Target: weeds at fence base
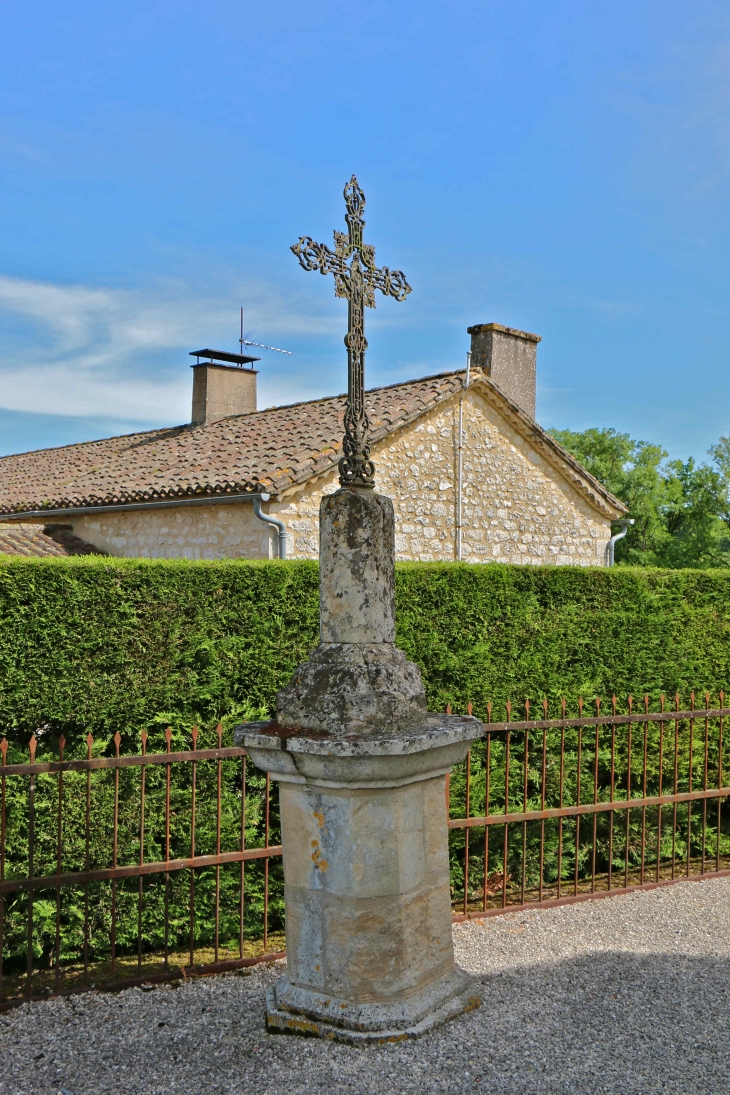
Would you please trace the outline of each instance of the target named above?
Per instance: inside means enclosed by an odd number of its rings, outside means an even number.
[[[558,900],[567,902],[576,898],[604,897],[628,889],[639,890],[643,887],[674,882],[707,880],[730,873],[730,856],[721,856],[716,869],[714,857],[712,866],[703,873],[701,857],[693,857],[687,865],[687,860],[675,865],[674,872],[671,862],[661,865],[658,873],[654,864],[642,873],[640,868],[630,869],[627,874],[623,869],[613,871],[610,888],[608,873],[596,874],[595,886],[591,877],[580,879],[576,887],[572,878],[565,879],[558,890],[557,882],[544,884],[541,891],[538,886],[526,886],[523,903],[521,884],[508,880],[503,905],[501,884],[493,888],[490,875],[486,904],[482,889],[471,890],[465,911],[463,893],[455,895],[452,900],[452,910],[455,921],[486,914],[497,915],[501,912],[517,912],[524,908],[537,908]]]
[[[163,951],[143,954],[141,964],[136,955],[117,957],[113,973],[110,960],[90,963],[85,975],[83,963],[62,964],[59,969],[34,970],[32,981],[32,1000],[45,999],[58,995],[68,995],[86,990],[113,991],[137,985],[184,981],[191,977],[229,972],[238,967],[282,958],[286,944],[284,932],[268,933],[267,949],[264,950],[263,940],[245,940],[242,956],[238,945],[219,948],[217,959],[213,948],[197,948],[194,953],[194,962],[191,966],[189,951],[169,951],[166,965]],[[3,977],[3,993],[0,999],[0,1011],[19,1005],[28,1000],[26,974]]]

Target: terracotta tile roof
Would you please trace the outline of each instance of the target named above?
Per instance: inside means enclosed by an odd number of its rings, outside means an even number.
[[[67,528],[14,522],[6,524],[0,523],[0,554],[31,557],[99,554],[98,550],[76,536]]]
[[[173,427],[0,458],[0,513],[171,499],[182,497],[265,491],[276,493],[329,467],[340,453],[344,395],[225,418],[212,424]],[[460,375],[450,373],[368,392],[368,409],[374,442],[461,387]]]
[[[345,395],[337,396],[228,417],[209,425],[184,425],[0,458],[0,515],[36,511],[247,493],[263,491],[276,495],[329,469],[340,458]],[[368,391],[367,402],[373,444],[398,429],[462,390],[463,371],[453,371]],[[623,506],[587,473],[570,455],[479,372],[474,371],[474,382],[509,415],[511,421],[599,508],[615,516],[625,511]]]

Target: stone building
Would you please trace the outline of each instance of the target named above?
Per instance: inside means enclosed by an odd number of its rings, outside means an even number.
[[[192,422],[184,425],[0,458],[0,522],[40,526],[49,537],[70,536],[97,551],[116,556],[210,558],[275,558],[285,537],[287,558],[316,558],[318,553],[318,513],[321,496],[337,490],[344,395],[257,411],[255,358],[200,350],[194,373]],[[392,498],[395,509],[397,557],[402,560],[453,560],[591,566],[604,565],[611,524],[627,510],[534,420],[537,336],[493,323],[473,327],[470,378],[462,369],[371,390],[366,394],[378,489]]]

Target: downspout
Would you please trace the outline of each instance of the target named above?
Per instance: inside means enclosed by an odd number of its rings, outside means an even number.
[[[270,496],[266,494],[254,497],[253,505],[255,516],[261,521],[277,528],[278,532],[278,559],[286,559],[286,544],[287,532],[285,524],[277,518],[263,512],[261,506],[261,501],[268,501]]]
[[[611,537],[606,546],[607,560],[607,566],[613,568],[614,564],[615,543],[627,535],[628,527],[634,525],[634,519],[625,519],[618,522],[621,526],[621,531]]]
[[[467,351],[466,358],[467,358],[465,378],[463,382],[459,405],[458,444],[456,507],[456,557],[459,562],[462,558],[462,492],[463,470],[463,417],[465,393],[469,386],[470,376],[471,351]]]

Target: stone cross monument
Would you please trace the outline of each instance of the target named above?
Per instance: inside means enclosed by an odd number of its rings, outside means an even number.
[[[374,492],[374,468],[369,456],[364,388],[363,303],[373,306],[375,286],[402,300],[410,290],[402,273],[375,269],[373,248],[362,244],[364,196],[353,176],[345,191],[349,237],[336,232],[336,253],[303,237],[293,249],[305,268],[335,273],[337,295],[348,297],[350,322],[347,336],[349,381],[339,491],[322,499],[320,514],[320,644],[278,695],[275,721],[244,724],[236,729],[235,740],[246,747],[253,762],[279,782],[285,886],[288,973],[267,994],[268,1029],[313,1034],[354,1043],[393,1041],[416,1036],[480,1003],[476,985],[455,963],[452,943],[445,777],[485,729],[476,718],[429,714],[420,672],[395,645],[394,518],[391,500]]]

